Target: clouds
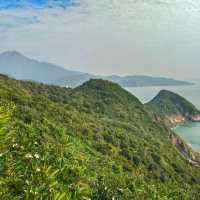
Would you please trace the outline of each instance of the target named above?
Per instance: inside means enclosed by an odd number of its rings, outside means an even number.
[[[8,0],[1,0],[0,3],[0,9],[8,9],[25,8],[41,8],[50,7],[48,8],[57,7],[61,7],[65,8],[74,4],[74,1],[72,0]]]
[[[31,16],[25,17],[27,16],[18,16],[14,15],[16,16],[10,15],[0,15],[1,20],[0,21],[0,32],[5,32],[9,30],[10,29],[15,28],[19,28],[19,26],[30,25],[32,24],[37,23],[39,22],[38,17],[33,15]]]
[[[40,23],[40,21],[43,15],[41,14],[47,10],[64,9],[64,10],[72,6],[76,6],[78,2],[73,0],[8,0],[10,1],[5,0],[1,0],[0,3],[0,31],[4,31],[8,30],[12,28],[16,28],[20,27],[24,25],[30,25],[36,23]]]
[[[27,55],[41,60],[45,60],[63,65],[70,69],[86,71],[101,74],[110,74],[114,73],[125,74],[147,74],[173,76],[180,76],[181,78],[185,75],[195,76],[199,68],[200,59],[197,52],[200,50],[200,11],[200,3],[194,0],[187,0],[183,1],[177,0],[173,1],[169,0],[124,0],[123,2],[118,0],[103,0],[99,1],[93,0],[47,1],[12,1],[18,4],[6,5],[0,4],[0,38],[1,40],[0,51],[9,50],[18,50]],[[13,2],[11,1],[0,1],[3,2]],[[182,70],[183,74],[178,73]]]

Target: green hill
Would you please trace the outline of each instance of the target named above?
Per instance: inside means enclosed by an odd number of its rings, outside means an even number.
[[[176,137],[174,133],[165,127],[154,122],[146,109],[139,100],[116,84],[107,81],[97,80],[91,80],[76,89],[70,89],[29,82],[17,81],[1,75],[0,80],[0,199],[5,200],[31,199],[58,200],[114,200],[171,199],[200,199],[200,171],[179,153],[172,141]]]
[[[172,92],[165,90],[161,90],[155,98],[148,103],[147,102],[146,106],[150,111],[151,112],[156,115],[157,119],[163,120],[164,119],[165,124],[169,126],[173,126],[175,125],[189,120],[194,121],[200,121],[200,111],[191,103],[184,98],[179,95]]]

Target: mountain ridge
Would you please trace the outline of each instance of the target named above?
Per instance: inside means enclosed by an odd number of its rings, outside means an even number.
[[[117,75],[103,76],[94,75],[86,73],[84,74],[75,75],[70,77],[65,77],[59,81],[60,86],[76,87],[91,79],[99,79],[108,80],[119,84],[123,87],[139,87],[158,86],[175,86],[192,85],[195,83],[192,83],[185,81],[176,80],[172,78],[158,77],[149,76],[141,75],[133,75],[121,76]]]
[[[57,65],[46,62],[41,62],[34,59],[31,59],[16,51],[8,51],[1,54],[0,55],[0,72],[20,80],[29,80],[51,84],[55,84],[56,80],[61,78],[63,76],[78,74],[81,72],[71,71],[63,68]]]
[[[34,59],[31,59],[16,51],[7,51],[0,54],[0,73],[6,74],[14,78],[21,80],[29,80],[51,84],[70,87],[76,87],[91,79],[91,78],[96,79],[100,79],[109,80],[117,83],[124,87],[134,87],[145,86],[178,85],[191,85],[191,83],[184,81],[179,81],[174,79],[161,77],[142,76],[138,75],[130,76],[120,76],[116,75],[106,76],[100,76],[82,72],[67,70],[67,69],[58,65],[45,62],[41,62]]]

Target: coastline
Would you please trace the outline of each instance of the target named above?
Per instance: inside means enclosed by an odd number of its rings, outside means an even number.
[[[198,122],[190,122],[190,121],[185,123],[177,125],[176,127],[172,128],[172,132],[173,131],[186,141],[187,143],[191,144],[192,147],[195,151],[200,152],[200,123]]]
[[[188,139],[186,139],[182,136],[176,131],[177,128],[183,126],[184,124],[191,123],[199,123],[200,125],[200,121],[195,121],[187,120],[184,122],[176,124],[176,126],[170,128],[175,134],[173,138],[172,137],[172,142],[176,147],[177,149],[184,158],[188,160],[188,162],[198,167],[200,167],[200,151],[194,149],[193,145],[186,140]]]

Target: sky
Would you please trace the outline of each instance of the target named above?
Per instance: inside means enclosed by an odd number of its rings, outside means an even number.
[[[0,0],[0,52],[11,50],[16,50],[29,57],[58,64],[68,69],[103,75],[117,74],[122,75],[139,74],[172,77],[182,79],[200,78],[200,2],[197,0],[122,0],[72,0]]]

